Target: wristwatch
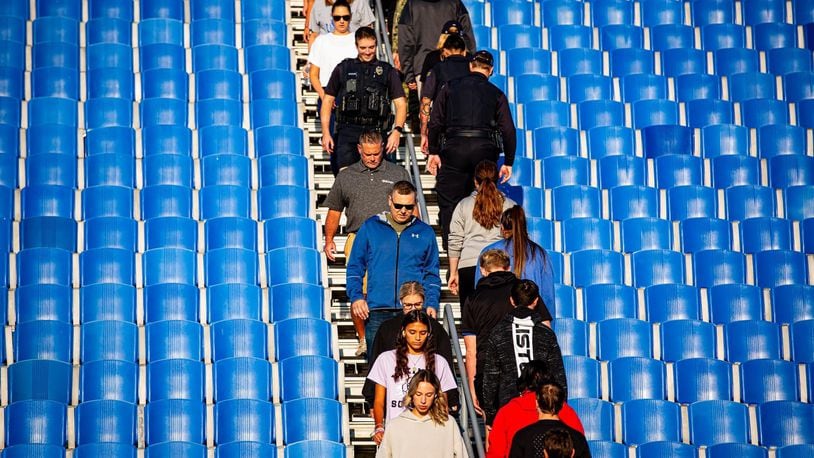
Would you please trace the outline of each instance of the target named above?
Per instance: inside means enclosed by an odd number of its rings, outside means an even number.
[[[405,133],[404,132],[404,128],[401,126],[395,126],[393,129],[393,131],[397,131],[401,134]]]

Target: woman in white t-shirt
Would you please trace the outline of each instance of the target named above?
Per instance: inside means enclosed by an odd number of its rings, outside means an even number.
[[[434,351],[430,318],[425,312],[416,310],[406,313],[402,321],[401,331],[397,338],[396,349],[382,353],[377,357],[367,377],[376,384],[373,408],[373,416],[375,423],[373,439],[376,444],[380,444],[384,435],[386,421],[398,417],[404,410],[404,398],[408,391],[410,380],[419,369],[425,369],[437,375],[441,388],[445,393],[458,387],[449,366],[444,358],[437,356]]]
[[[320,103],[324,96],[324,87],[328,82],[335,67],[344,59],[357,57],[358,53],[355,42],[354,34],[350,31],[351,11],[349,4],[344,0],[336,0],[331,9],[332,19],[335,26],[333,32],[320,35],[312,45],[308,57],[310,83],[319,96]]]

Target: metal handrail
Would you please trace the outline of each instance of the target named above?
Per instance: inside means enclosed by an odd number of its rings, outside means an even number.
[[[409,174],[417,190],[417,202],[419,207],[420,215],[423,221],[429,222],[429,217],[420,177],[420,171],[415,151],[415,147],[412,134],[405,136],[405,140],[407,168]],[[386,23],[382,12],[383,10],[381,0],[376,0],[375,7],[375,13],[376,17],[375,28],[377,34],[379,46],[379,55],[380,59],[393,65],[393,55],[390,43],[386,34]]]

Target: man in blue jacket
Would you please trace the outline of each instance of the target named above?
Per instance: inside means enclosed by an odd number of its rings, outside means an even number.
[[[419,281],[425,290],[425,307],[429,315],[435,317],[439,306],[440,291],[439,256],[434,229],[412,215],[416,204],[416,189],[408,180],[395,183],[388,198],[389,211],[371,217],[364,222],[358,231],[347,267],[346,276],[347,293],[351,302],[351,313],[355,318],[365,320],[365,336],[368,354],[371,354],[372,342],[381,323],[403,313],[398,300],[398,289],[405,281]],[[367,295],[363,294],[362,279],[368,272]]]

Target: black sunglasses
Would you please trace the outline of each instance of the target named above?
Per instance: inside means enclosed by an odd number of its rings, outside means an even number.
[[[415,204],[405,204],[393,203],[394,208],[397,210],[406,209],[410,211],[414,210]]]
[[[337,22],[341,20],[347,22],[349,22],[351,18],[351,15],[336,15],[332,16],[334,21],[338,21]]]

